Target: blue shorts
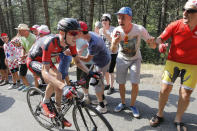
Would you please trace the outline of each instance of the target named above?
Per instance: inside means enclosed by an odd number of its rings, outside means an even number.
[[[58,70],[62,75],[62,79],[64,80],[67,75],[68,77],[68,70],[70,66],[70,64],[72,60],[72,56],[68,56],[62,53],[58,56],[60,56],[60,61],[59,65]]]

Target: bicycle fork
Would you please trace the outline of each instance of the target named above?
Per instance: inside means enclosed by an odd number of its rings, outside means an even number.
[[[85,118],[82,111],[81,107],[77,106],[78,109],[83,120],[83,122],[87,130],[88,131],[89,131]],[[93,131],[97,131],[97,127],[89,112],[86,108],[84,108],[90,119],[94,126],[92,130]]]

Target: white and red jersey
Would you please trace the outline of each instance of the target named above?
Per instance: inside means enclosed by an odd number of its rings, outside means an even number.
[[[16,54],[18,62],[18,64],[26,64],[26,59],[23,59],[22,61],[21,57],[23,54],[22,55],[23,49],[23,47],[21,45],[20,47],[16,47]]]
[[[16,47],[10,42],[6,44],[4,44],[4,50],[5,54],[8,64],[9,69],[13,69],[18,67],[18,62],[14,60],[17,59],[17,54],[16,56],[17,52]]]

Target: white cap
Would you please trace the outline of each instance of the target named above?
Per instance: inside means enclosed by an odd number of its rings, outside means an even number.
[[[38,26],[39,28],[40,26],[36,24],[37,25],[33,25],[30,29],[31,30],[37,30]]]
[[[28,25],[24,24],[19,24],[17,28],[14,29],[18,30],[29,30]]]
[[[96,21],[95,23],[95,27],[98,27],[99,29],[103,26],[102,25],[100,21]]]
[[[102,15],[102,19],[104,17],[108,17],[110,20],[111,22],[111,15],[107,13],[106,13]]]
[[[41,26],[37,28],[38,32],[42,34],[45,34],[46,35],[50,33],[50,31],[47,25],[41,25]]]
[[[188,0],[185,5],[184,8],[187,9],[197,9],[197,0]]]

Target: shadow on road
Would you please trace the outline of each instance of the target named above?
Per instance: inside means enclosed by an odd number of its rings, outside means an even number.
[[[176,130],[176,128],[173,123],[176,113],[177,112],[167,112],[169,111],[164,112],[164,117],[165,121],[158,127],[154,128],[150,126],[149,125],[149,121],[153,115],[157,112],[158,109],[154,108],[151,107],[151,103],[136,101],[135,105],[138,107],[140,114],[140,119],[146,119],[147,121],[147,126],[139,127],[139,129],[135,129],[135,131],[151,130],[154,131],[162,131],[166,129],[168,129],[168,131],[172,131]],[[125,121],[131,121],[135,119],[132,114],[132,113],[128,108],[120,112],[114,112],[114,108],[120,103],[120,98],[115,98],[112,96],[107,96],[108,106],[107,108],[109,109],[108,113],[115,115],[119,117],[123,117]],[[185,113],[183,117],[183,122],[185,122],[187,126],[189,131],[196,131],[197,127],[197,114]],[[138,96],[146,97],[155,101],[158,101],[158,92],[149,90],[140,90]],[[166,105],[167,106],[175,106],[177,109],[177,102],[179,98],[179,96],[178,95],[170,94],[168,102]],[[126,105],[129,106],[130,100],[130,96],[128,97],[126,97]],[[195,98],[191,97],[191,102],[195,100]],[[130,94],[130,92],[131,91],[127,90],[127,94]],[[116,93],[120,93],[118,92],[116,91]]]
[[[7,110],[14,104],[15,100],[13,98],[5,96],[0,93],[0,113],[1,113]]]

